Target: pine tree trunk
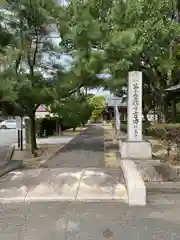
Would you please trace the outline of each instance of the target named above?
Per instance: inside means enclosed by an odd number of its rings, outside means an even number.
[[[33,112],[30,117],[30,134],[31,150],[32,154],[35,154],[36,149],[37,150],[36,135],[36,127],[35,123],[36,125],[35,120],[35,112]]]

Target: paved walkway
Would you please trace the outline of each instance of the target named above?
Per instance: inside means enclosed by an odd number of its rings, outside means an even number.
[[[180,195],[157,195],[149,196],[147,207],[130,207],[121,200],[127,200],[121,169],[101,168],[103,164],[103,141],[101,141],[103,130],[100,126],[91,126],[85,133],[75,139],[65,147],[63,152],[52,161],[48,169],[42,169],[19,171],[15,171],[8,174],[0,179],[0,240],[47,240],[51,239],[56,240],[103,240],[107,239],[114,240],[124,239],[135,240],[151,240],[155,239],[164,240],[176,240],[180,239]],[[83,165],[78,169],[78,163]]]
[[[0,240],[47,240],[51,239],[56,240],[121,240],[180,240],[180,220],[179,195],[176,199],[173,195],[171,200],[166,197],[168,196],[162,196],[161,200],[166,199],[166,204],[162,202],[156,205],[150,204],[143,208],[136,207],[130,208],[126,205],[121,203],[56,203],[48,202],[50,203],[10,204],[0,204]]]
[[[105,167],[104,158],[104,131],[102,126],[100,125],[92,125],[88,127],[88,129],[83,132],[70,141],[59,153],[59,154],[48,162],[47,163],[48,168],[67,167],[79,167],[83,168],[90,167]]]
[[[103,200],[127,202],[127,192],[125,187],[123,174],[121,169],[105,168],[104,165],[104,147],[103,128],[99,125],[93,125],[80,135],[75,137],[71,142],[66,145],[62,151],[54,158],[47,163],[48,167],[43,169],[34,169],[15,171],[11,172],[0,179],[0,202],[12,202],[17,201],[21,202],[44,201],[42,202],[51,201],[74,201],[89,200],[98,201]]]

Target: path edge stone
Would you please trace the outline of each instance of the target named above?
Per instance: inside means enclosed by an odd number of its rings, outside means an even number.
[[[138,170],[137,169],[136,165],[133,160],[127,159],[122,159],[119,157],[118,157],[120,165],[124,174],[125,182],[127,190],[128,196],[128,202],[130,206],[145,206],[146,204],[146,187],[142,178]]]
[[[169,181],[167,182],[149,182],[145,183],[145,184],[147,188],[147,195],[150,194],[162,193],[173,194],[179,194],[180,192],[180,182],[175,182]]]
[[[5,159],[5,163],[0,169],[0,177],[2,177],[8,173],[14,170],[20,169],[24,166],[23,165],[21,160],[14,160],[12,161],[13,154],[14,154],[15,147],[12,143],[12,145],[10,145],[6,154]]]
[[[7,153],[5,157],[5,161],[7,162],[11,161],[12,158],[14,153],[15,147],[13,144],[9,146]]]

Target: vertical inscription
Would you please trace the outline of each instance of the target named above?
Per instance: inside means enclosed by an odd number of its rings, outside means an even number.
[[[138,125],[140,120],[139,117],[139,85],[137,81],[134,81],[132,88],[133,93],[132,94],[132,105],[133,115],[132,113],[133,119],[133,129],[134,133],[133,133],[135,138],[137,137],[139,133],[138,130]]]
[[[135,71],[133,72],[129,72],[128,89],[128,140],[131,141],[141,141],[142,139],[142,72]]]

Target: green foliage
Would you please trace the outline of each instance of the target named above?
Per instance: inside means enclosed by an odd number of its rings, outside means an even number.
[[[163,140],[164,139],[170,139],[171,141],[175,141],[177,137],[177,131],[179,131],[180,129],[180,124],[155,124],[148,126],[147,127],[146,123],[143,123],[143,132],[146,136],[150,136],[158,138]],[[123,123],[121,123],[121,131],[126,132],[127,132],[127,124]]]
[[[167,137],[171,139],[171,140],[175,140],[177,136],[177,130],[180,129],[180,124],[158,124],[154,125],[151,125],[147,130],[148,135],[151,135],[162,139]]]
[[[84,97],[83,97],[72,96],[67,99],[63,100],[63,99],[58,102],[54,102],[50,107],[51,108],[51,112],[56,115],[59,119],[60,123],[64,126],[70,126],[74,128],[81,125],[82,124],[86,124],[90,117],[92,112],[92,108],[91,106]]]
[[[18,0],[16,1],[8,1],[7,6],[11,14],[3,13],[1,17],[6,25],[6,32],[11,35],[13,31],[13,36],[8,46],[1,54],[2,56],[1,60],[2,70],[0,74],[0,79],[2,88],[0,93],[1,101],[9,102],[16,109],[22,114],[30,117],[31,127],[31,147],[33,154],[37,147],[36,143],[35,128],[35,112],[40,104],[48,104],[52,99],[51,93],[53,81],[52,77],[45,77],[48,73],[42,60],[44,55],[48,50],[45,46],[44,36],[49,32],[47,26],[56,22],[56,8],[57,4],[53,1],[42,0]]]
[[[59,119],[56,117],[46,117],[44,118],[36,119],[36,133],[38,137],[42,137],[55,136],[53,135],[58,134],[58,129]],[[60,124],[62,132],[66,130],[74,127],[73,123],[71,121],[71,125],[63,124],[62,123]]]
[[[97,12],[95,13],[94,1],[87,1],[85,4],[81,1],[76,1],[70,0],[68,5],[65,9],[65,16],[61,16],[59,19],[60,23],[65,22],[67,23],[62,26],[60,24],[60,29],[62,40],[60,47],[62,51],[70,54],[73,60],[72,70],[77,77],[78,75],[79,82],[81,85],[90,88],[101,86],[103,81],[97,78],[96,74],[100,73],[103,68],[105,58],[104,51],[98,51],[97,44],[101,41],[103,36],[101,29],[101,25],[98,18],[93,17],[93,14],[98,14]]]
[[[142,127],[143,129],[143,134],[145,135],[149,135],[149,130],[152,125],[149,123],[151,122],[143,121]],[[121,121],[120,125],[121,131],[126,132],[127,132],[127,121]],[[154,125],[157,126],[159,125]]]
[[[170,85],[174,85],[175,82],[178,82],[177,77],[179,73],[179,57],[177,57],[178,50],[180,29],[179,24],[175,21],[170,19],[174,12],[177,14],[176,6],[174,5],[174,1],[152,0],[151,2],[145,1],[127,0],[129,1],[115,1],[111,6],[111,14],[109,18],[111,23],[113,26],[110,31],[106,33],[104,48],[106,55],[106,66],[112,75],[112,79],[106,81],[105,87],[116,95],[121,96],[127,95],[127,94],[123,87],[127,87],[127,81],[128,71],[135,70],[139,70],[143,72],[143,113],[145,118],[150,110],[156,108],[162,113],[160,121],[164,118],[167,118],[166,106],[168,105],[169,99],[168,93],[164,90]]]
[[[57,122],[57,118],[50,117],[46,117],[42,119],[37,119],[36,122],[36,127],[37,125],[36,131],[39,137],[46,137],[55,135],[56,131]]]
[[[93,97],[89,99],[91,106],[92,104],[93,109],[91,117],[92,120],[94,121],[98,120],[101,116],[105,106],[105,98],[102,96],[93,96]]]
[[[76,0],[70,0],[65,8],[53,0],[9,0],[6,4],[12,15],[8,16],[1,14],[1,21],[6,21],[6,27],[0,24],[0,61],[2,68],[0,75],[1,86],[0,93],[0,100],[13,106],[18,112],[29,116],[31,120],[34,120],[36,110],[40,104],[50,105],[53,113],[55,113],[63,124],[72,124],[76,126],[87,121],[90,116],[94,121],[100,117],[105,104],[103,97],[82,97],[82,88],[93,88],[104,86],[114,94],[120,96],[127,97],[127,75],[130,70],[139,70],[143,72],[143,113],[145,120],[150,110],[155,109],[160,115],[160,120],[167,117],[167,108],[170,104],[172,99],[164,89],[178,82],[180,67],[180,46],[179,42],[180,26],[176,21],[168,19],[177,11],[173,1],[155,0],[147,1],[127,0],[114,1],[92,0],[86,1]],[[72,59],[72,63],[68,70],[63,68],[59,63],[47,63],[42,60],[50,53],[56,55],[60,53],[67,53]],[[58,27],[62,39],[59,48],[54,49],[52,42],[46,39],[53,23]],[[113,78],[105,80],[97,78],[97,73],[106,72],[111,74]]]

